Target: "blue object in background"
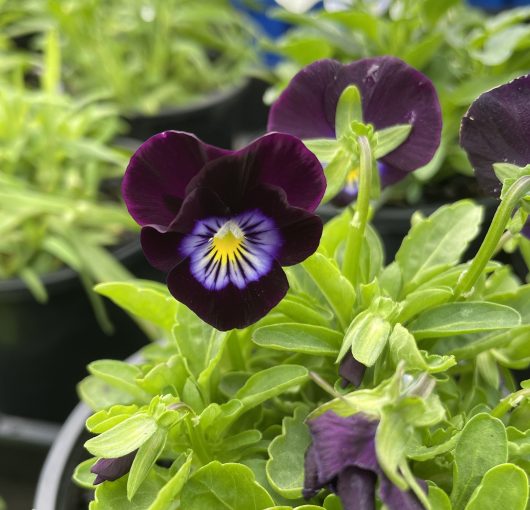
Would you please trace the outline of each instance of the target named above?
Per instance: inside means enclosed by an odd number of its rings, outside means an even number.
[[[498,12],[503,10],[510,9],[516,7],[526,6],[530,5],[530,0],[468,0],[468,3],[473,6],[481,8],[487,11],[494,12]]]
[[[274,40],[278,38],[286,32],[292,25],[285,22],[268,16],[268,11],[274,8],[282,8],[273,0],[231,0],[232,5],[240,11],[248,15],[259,27],[265,35]],[[262,56],[264,64],[268,67],[274,67],[282,58],[274,53],[264,52]],[[322,2],[320,2],[311,9],[317,9],[322,7]]]

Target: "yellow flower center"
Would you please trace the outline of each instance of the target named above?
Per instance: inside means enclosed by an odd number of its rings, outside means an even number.
[[[242,248],[245,238],[244,232],[241,229],[234,221],[227,221],[213,237],[211,241],[212,245],[211,250],[214,260],[219,261],[234,260]]]

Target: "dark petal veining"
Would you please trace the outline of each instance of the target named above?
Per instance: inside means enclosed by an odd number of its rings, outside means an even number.
[[[185,196],[185,190],[189,182],[203,167],[208,162],[229,152],[204,143],[192,134],[167,130],[152,137],[142,144],[132,157],[126,171],[122,186],[122,193],[129,212],[134,219],[142,226],[152,224],[167,226],[174,218],[178,212]]]
[[[501,86],[484,93],[475,100],[462,120],[460,136],[460,143],[466,152],[475,172],[476,177],[483,189],[492,195],[499,196],[501,189],[501,184],[494,172],[493,163],[506,162],[522,167],[530,163],[530,75],[526,75]]]
[[[176,299],[187,306],[207,323],[222,331],[238,328],[243,328],[255,322],[268,313],[285,295],[288,289],[287,279],[279,264],[274,259],[269,272],[256,281],[250,281],[242,290],[231,283],[215,293],[209,290],[193,276],[191,269],[191,260],[187,258],[175,266],[169,274],[167,282],[169,290]]]
[[[131,467],[137,452],[137,450],[118,458],[100,458],[91,468],[91,472],[97,475],[97,476],[93,484],[96,485],[100,484],[105,481],[114,481],[128,473]]]

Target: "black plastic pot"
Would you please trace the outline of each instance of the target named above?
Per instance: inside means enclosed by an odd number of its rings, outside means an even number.
[[[228,89],[213,93],[204,98],[176,108],[167,109],[155,115],[133,114],[123,116],[129,126],[127,136],[140,140],[145,140],[157,133],[167,130],[174,130],[185,131],[193,133],[205,142],[225,148],[231,148],[233,135],[236,127],[240,109],[240,102],[243,97],[248,86],[248,82],[246,81]]]
[[[91,361],[102,358],[123,358],[138,349],[147,342],[145,335],[125,313],[110,302],[105,303],[116,332],[109,336],[103,333],[96,319],[86,293],[76,273],[67,268],[44,276],[43,281],[50,297],[46,304],[38,304],[21,280],[16,279],[0,281],[0,413],[52,421],[62,422],[77,401],[75,386],[86,374],[86,365]],[[143,255],[137,239],[115,250],[115,255],[131,272],[139,277],[152,277],[152,272]]]
[[[33,506],[36,510],[79,510],[88,508],[88,493],[75,485],[71,479],[76,466],[81,462],[89,457],[88,453],[83,447],[84,442],[90,437],[85,428],[85,422],[91,413],[90,409],[83,404],[78,404],[65,422],[47,456],[40,475]]]

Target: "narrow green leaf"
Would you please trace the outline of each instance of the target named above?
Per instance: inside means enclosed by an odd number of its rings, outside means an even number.
[[[167,440],[168,430],[161,428],[157,428],[150,438],[141,445],[135,457],[128,476],[127,487],[127,497],[130,502],[132,500],[140,486],[146,478],[149,472],[164,449]]]
[[[144,413],[134,415],[107,431],[85,442],[84,446],[91,454],[98,457],[109,458],[121,457],[137,449],[149,439],[158,429],[156,422],[154,418]]]
[[[342,92],[337,103],[335,122],[335,129],[338,140],[342,136],[350,133],[352,121],[363,122],[361,95],[359,89],[354,85],[348,85]]]
[[[434,485],[429,485],[428,492],[428,498],[431,505],[431,510],[452,510],[451,502],[449,496],[440,488]]]
[[[270,444],[268,449],[269,457],[266,468],[267,477],[274,490],[284,497],[290,499],[301,498],[304,479],[304,465],[305,453],[311,442],[311,437],[307,426],[304,421],[307,415],[307,408],[300,407],[295,410],[294,416],[284,418],[282,425],[282,434],[276,437]]]
[[[379,159],[396,149],[407,140],[412,130],[412,125],[408,124],[401,124],[386,128],[376,132],[376,137],[377,143],[373,155],[375,159]]]
[[[514,464],[506,463],[494,467],[487,471],[480,484],[473,493],[465,510],[498,510],[502,508],[513,510],[524,510],[527,508],[528,496],[528,478],[524,470]]]
[[[192,454],[189,454],[186,461],[178,470],[166,484],[163,488],[159,490],[155,500],[151,504],[148,508],[148,510],[167,510],[171,509],[178,497],[184,485],[188,479],[190,474],[193,457]]]
[[[285,323],[261,327],[254,331],[252,338],[254,342],[262,347],[293,352],[297,352],[314,355],[331,356],[336,356],[338,352],[343,336],[335,330],[319,326],[315,326],[293,323]]]
[[[508,453],[507,437],[505,427],[500,420],[485,413],[481,413],[474,416],[465,426],[455,448],[454,480],[451,498],[454,510],[463,510],[474,491],[488,470],[507,461]]]
[[[435,338],[479,332],[506,329],[518,326],[521,322],[521,317],[517,311],[507,306],[485,302],[457,302],[442,305],[424,312],[407,327],[414,335],[417,340],[428,338]]]
[[[104,359],[95,361],[89,364],[87,368],[92,375],[100,379],[110,385],[128,393],[139,400],[150,400],[150,396],[137,385],[136,379],[142,375],[139,368],[131,364],[116,360],[106,360]]]

